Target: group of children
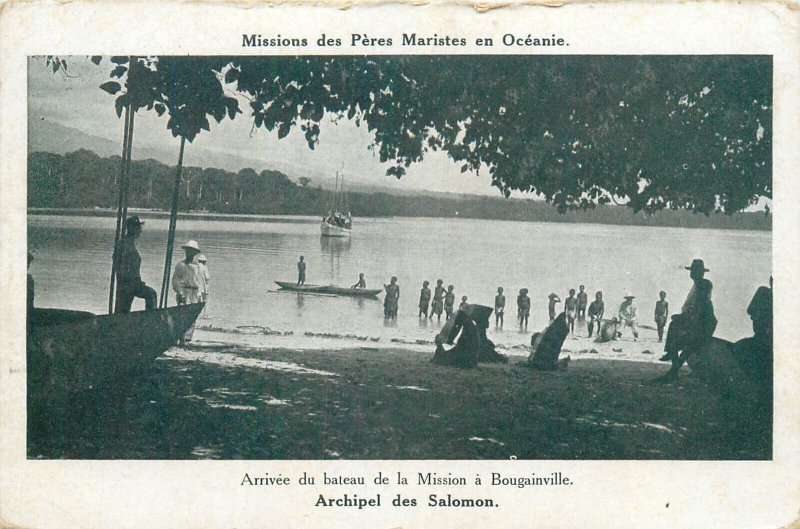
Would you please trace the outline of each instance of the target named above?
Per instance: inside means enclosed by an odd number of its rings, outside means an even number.
[[[441,321],[441,316],[444,311],[447,321],[451,318],[455,312],[455,299],[454,286],[449,284],[445,291],[442,279],[438,279],[437,284],[432,293],[429,287],[429,281],[424,281],[420,292],[418,317],[424,317],[431,320],[435,314],[437,317],[437,321]],[[462,296],[461,302],[458,308],[461,309],[467,305],[467,296]]]
[[[576,319],[586,323],[589,337],[595,332],[600,336],[602,321],[605,311],[603,296],[601,291],[596,292],[594,301],[588,304],[588,296],[584,285],[580,285],[577,294],[574,288],[569,290],[569,295],[564,302],[564,311],[570,333],[574,333]],[[635,340],[638,339],[638,310],[634,302],[635,296],[625,295],[616,317],[616,324],[609,339],[619,337],[626,327],[630,327]],[[669,313],[669,306],[666,300],[666,292],[660,291],[659,299],[656,303],[654,316],[659,342],[663,341],[663,336]],[[531,307],[531,302],[527,288],[521,288],[517,297],[517,318],[521,330],[527,330]],[[498,287],[494,308],[497,328],[503,328],[506,300],[503,287]],[[548,297],[548,310],[549,320],[553,321],[557,315],[556,305],[562,302],[557,294],[551,293]]]
[[[569,333],[574,333],[576,320],[586,323],[589,338],[595,333],[599,336],[605,331],[602,327],[605,305],[602,291],[596,292],[594,300],[589,304],[585,285],[580,285],[578,292],[570,288],[568,297],[563,301]],[[468,303],[468,296],[462,296],[459,306],[455,307],[456,297],[453,284],[445,289],[442,279],[438,279],[435,288],[431,292],[429,280],[424,281],[420,292],[418,317],[432,319],[435,314],[440,322],[443,314],[448,321],[457,310],[465,307]],[[608,339],[617,339],[626,328],[630,328],[635,340],[638,339],[638,310],[632,295],[625,295],[615,318],[613,327],[608,330]],[[528,288],[521,288],[517,297],[517,320],[521,331],[527,331],[531,310],[531,301]],[[666,292],[660,291],[654,315],[659,342],[662,341],[669,314],[669,306],[666,300]],[[503,329],[506,303],[503,287],[498,287],[494,302],[495,324],[498,329]],[[556,306],[562,301],[557,294],[551,293],[548,297],[548,310],[549,320],[553,321],[558,313]],[[389,304],[394,309],[387,312],[387,317],[396,317],[397,304],[394,298]],[[386,293],[393,291],[391,283]]]

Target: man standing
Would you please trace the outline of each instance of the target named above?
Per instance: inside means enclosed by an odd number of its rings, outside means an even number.
[[[116,267],[116,294],[115,313],[126,313],[130,312],[134,298],[139,297],[145,299],[145,310],[155,309],[157,304],[157,295],[155,290],[145,284],[141,279],[140,272],[141,258],[134,242],[141,234],[144,223],[138,216],[132,216],[125,221],[126,231],[115,251],[114,256]]]
[[[173,288],[176,293],[178,305],[198,303],[200,300],[200,290],[199,271],[197,265],[194,261],[195,256],[201,253],[197,241],[191,240],[182,246],[185,253],[185,259],[176,264],[173,274],[172,282]],[[194,328],[193,324],[186,332],[180,342],[182,346],[187,341],[191,341]]]
[[[298,278],[297,285],[304,285],[306,276],[306,264],[304,260],[304,256],[301,255],[297,264],[298,274]]]

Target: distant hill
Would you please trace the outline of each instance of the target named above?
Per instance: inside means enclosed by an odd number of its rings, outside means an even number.
[[[603,206],[587,211],[571,211],[560,215],[553,206],[542,201],[494,197],[439,194],[419,194],[411,196],[399,196],[386,193],[350,192],[348,196],[352,215],[366,217],[408,216],[413,217],[452,217],[543,222],[560,222],[700,228],[771,230],[772,218],[763,212],[747,212],[730,215],[718,214],[707,216],[686,211],[662,211],[652,215],[636,214],[626,206]],[[180,194],[180,210],[187,211],[232,214],[263,215],[322,215],[330,201],[330,192],[313,186],[304,187],[297,184],[281,171],[246,168],[233,172],[218,168],[189,166],[183,170]],[[112,208],[116,202],[120,157],[116,154],[104,157],[85,149],[63,154],[48,152],[31,152],[28,157],[28,206],[32,208]],[[176,169],[153,158],[133,161],[131,168],[130,206],[139,208],[168,209]]]
[[[122,139],[116,142],[97,136],[84,133],[78,129],[60,124],[39,116],[29,115],[28,126],[28,152],[48,152],[62,155],[83,149],[91,151],[102,157],[120,156]],[[258,160],[218,151],[192,146],[191,153],[187,158],[189,165],[216,168],[236,172],[244,168],[251,168],[259,173],[265,170],[280,171],[296,184],[303,176],[311,178],[313,186],[332,190],[335,184],[335,174],[323,174],[318,171],[283,161],[269,160]],[[131,157],[136,160],[152,159],[168,165],[174,164],[177,157],[177,149],[168,149],[149,146],[140,141],[135,143]],[[348,190],[367,193],[384,192],[401,196],[415,196],[425,194],[425,192],[414,190],[399,190],[378,184],[367,184],[355,182],[348,182]]]

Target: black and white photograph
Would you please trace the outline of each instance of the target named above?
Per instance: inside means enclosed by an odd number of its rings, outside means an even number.
[[[799,296],[800,237],[798,119],[800,115],[800,12],[785,4],[762,2],[469,3],[371,3],[76,2],[10,2],[0,9],[0,473],[0,528],[59,529],[389,528],[436,529],[795,527],[800,500]]]
[[[587,459],[770,460],[772,444],[772,62],[770,56],[485,56],[51,56],[30,57],[28,65],[28,457],[80,459]]]

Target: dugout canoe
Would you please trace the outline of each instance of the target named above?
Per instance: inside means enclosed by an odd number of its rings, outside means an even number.
[[[205,303],[198,303],[146,311],[138,311],[122,314],[97,315],[88,312],[35,308],[29,316],[27,339],[28,393],[41,394],[55,390],[77,390],[131,382],[127,377],[149,369],[156,358],[179,340],[200,314]]]
[[[340,296],[367,298],[371,298],[376,297],[383,289],[363,289],[342,287],[331,285],[298,285],[292,282],[274,281],[281,289],[299,292],[308,293],[324,294]]]

